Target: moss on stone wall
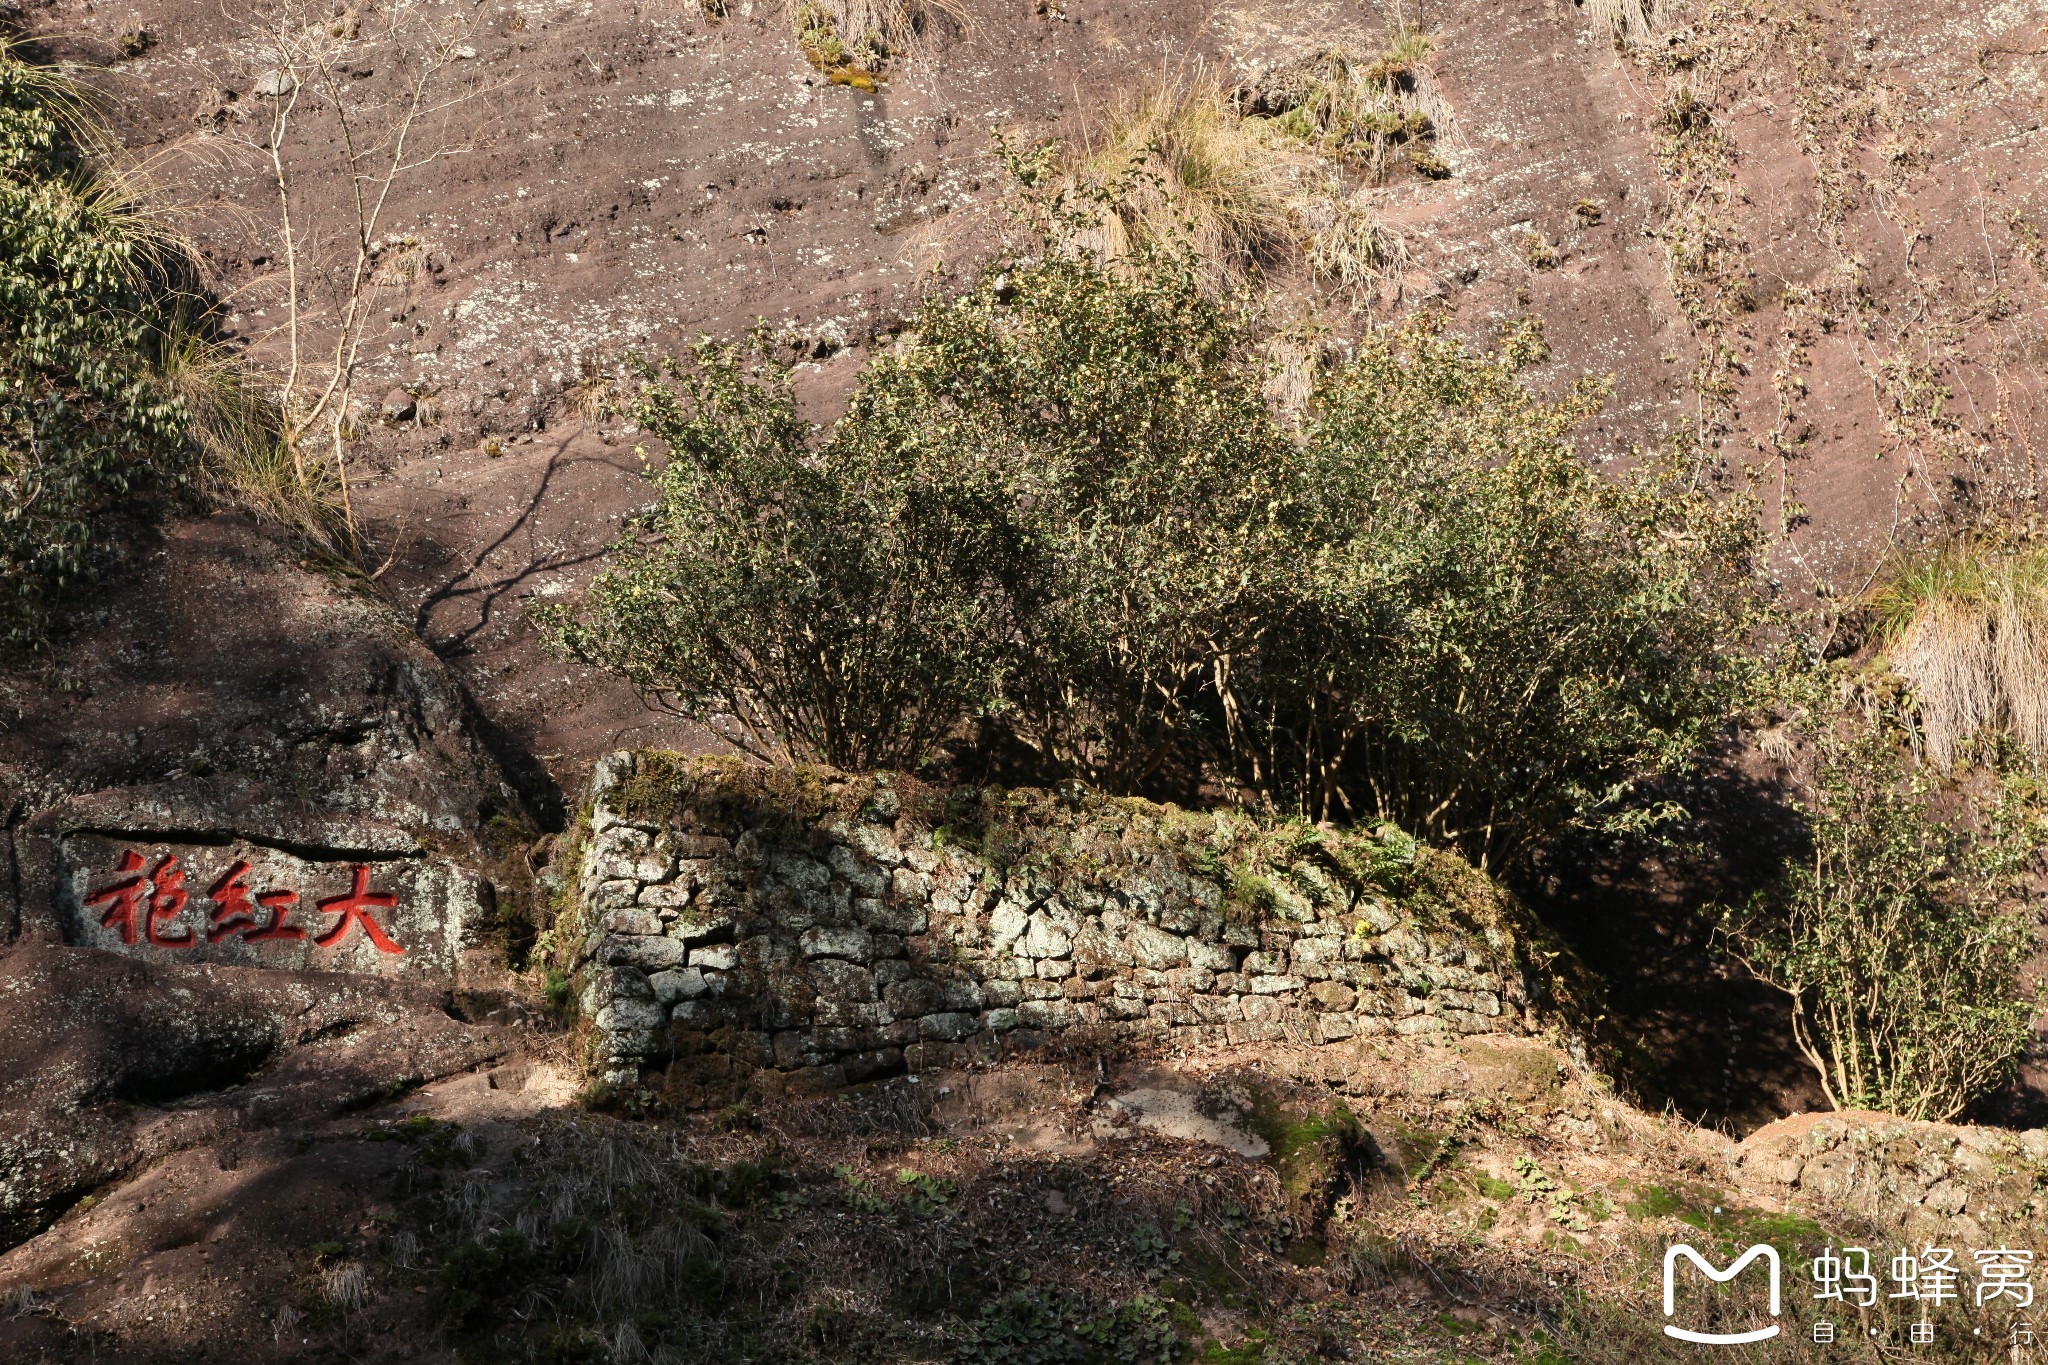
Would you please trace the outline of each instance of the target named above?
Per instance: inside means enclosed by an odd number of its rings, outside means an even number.
[[[940,789],[897,774],[850,775],[819,767],[765,767],[725,758],[652,752],[614,755],[599,765],[588,822],[592,850],[578,885],[587,1012],[616,1043],[614,1072],[684,1054],[714,1034],[767,1066],[830,1075],[893,1070],[961,1046],[986,1048],[1073,1030],[1191,1045],[1287,1038],[1320,1043],[1375,1032],[1526,1030],[1539,1025],[1576,1033],[1595,1017],[1589,980],[1514,898],[1457,856],[1425,847],[1396,829],[1348,830],[1106,796],[1085,787]]]

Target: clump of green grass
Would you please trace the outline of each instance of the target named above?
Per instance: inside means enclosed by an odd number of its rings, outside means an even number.
[[[1475,1187],[1482,1196],[1498,1202],[1508,1201],[1515,1196],[1515,1188],[1510,1182],[1483,1174],[1475,1175]]]
[[[1382,183],[1404,169],[1436,179],[1450,171],[1435,151],[1434,142],[1450,127],[1450,110],[1436,82],[1430,61],[1434,48],[1434,37],[1417,27],[1398,21],[1388,29],[1379,52],[1365,59],[1335,47],[1275,71],[1242,98],[1247,112],[1268,119],[1273,128],[1364,174],[1369,183]]]
[[[1336,1104],[1320,1111],[1301,1112],[1290,1109],[1271,1093],[1260,1093],[1249,1115],[1251,1129],[1269,1145],[1267,1160],[1278,1174],[1282,1193],[1306,1215],[1311,1225],[1320,1221],[1343,1173],[1356,1159],[1367,1134],[1362,1124],[1346,1105]]]

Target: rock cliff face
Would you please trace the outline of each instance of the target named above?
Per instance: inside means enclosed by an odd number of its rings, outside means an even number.
[[[1526,1033],[1549,990],[1529,971],[1530,924],[1510,899],[1463,863],[1390,832],[1369,837],[1261,827],[1240,816],[1193,815],[1137,801],[1019,791],[936,792],[887,775],[857,780],[821,770],[765,771],[718,760],[620,752],[597,766],[573,921],[586,1010],[601,1036],[602,1065],[616,1083],[673,1060],[671,1083],[688,1086],[771,1069],[803,1084],[830,1086],[1059,1038],[1141,1042],[1182,1050],[1252,1042],[1332,1043],[1368,1035]]]
[[[0,938],[67,943],[194,961],[453,975],[462,940],[489,911],[492,892],[482,876],[486,817],[517,814],[520,805],[473,729],[462,692],[452,674],[373,597],[334,577],[310,572],[241,519],[226,515],[176,525],[132,550],[112,585],[77,602],[61,643],[62,685],[53,687],[37,662],[0,669],[0,693],[15,722],[0,731],[0,808],[10,875],[0,879]],[[355,888],[357,867],[369,871],[365,882],[363,910],[405,952],[382,951],[357,919],[330,945],[318,944]],[[100,895],[135,881],[133,910]],[[284,936],[258,939],[277,907]]]
[[[190,1146],[347,1111],[427,1080],[470,1068],[518,1045],[511,1028],[469,1025],[449,1015],[445,992],[415,983],[330,973],[238,970],[126,958],[96,950],[27,946],[0,955],[0,1247],[12,1246],[106,1183]]]
[[[1371,52],[1392,5],[1077,1],[1041,8],[969,0],[962,31],[932,34],[872,92],[832,85],[805,60],[788,6],[743,4],[724,16],[609,0],[579,6],[509,0],[480,11],[442,94],[464,101],[427,145],[459,151],[395,182],[375,258],[377,324],[361,355],[359,505],[395,558],[383,580],[492,713],[568,791],[629,726],[636,744],[691,742],[615,688],[542,658],[514,600],[575,590],[624,516],[645,503],[629,432],[588,400],[624,350],[679,351],[696,335],[738,336],[759,316],[787,346],[823,416],[861,364],[887,347],[937,265],[958,277],[999,248],[1005,178],[989,137],[1084,136],[1101,109],[1146,82],[1199,64],[1235,85],[1336,44]],[[1761,498],[1783,581],[1796,593],[1853,594],[1898,537],[1943,504],[2033,511],[2041,477],[2045,284],[2040,0],[1969,8],[1911,0],[1665,0],[1648,40],[1619,52],[1601,18],[1623,7],[1537,0],[1445,0],[1401,12],[1436,34],[1430,62],[1452,124],[1437,144],[1450,176],[1406,179],[1377,194],[1392,253],[1365,311],[1382,318],[1427,304],[1478,340],[1512,316],[1540,317],[1554,349],[1539,384],[1611,374],[1616,391],[1583,446],[1603,460],[1695,426]],[[164,163],[259,357],[280,359],[277,223],[266,157],[239,155],[265,128],[267,60],[245,14],[190,0],[142,0],[117,14],[80,0],[32,8],[55,53],[101,67],[133,148],[212,150]],[[347,176],[331,116],[301,103],[285,162],[329,251],[348,238]],[[348,59],[364,104],[391,98],[403,64],[365,35]],[[1323,299],[1314,317],[1340,337],[1365,324],[1346,299]],[[120,35],[135,28],[159,41],[124,61]]]
[[[347,1108],[497,1055],[515,1044],[512,1029],[469,1024],[503,1003],[466,1008],[497,982],[477,939],[500,907],[489,815],[518,816],[518,802],[471,726],[463,694],[450,672],[375,599],[342,578],[314,572],[235,516],[180,523],[135,546],[108,587],[75,603],[55,676],[38,660],[1,669],[0,834],[0,1246],[34,1233],[91,1190],[192,1144]]]

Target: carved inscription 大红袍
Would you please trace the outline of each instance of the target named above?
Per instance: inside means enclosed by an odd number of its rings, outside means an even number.
[[[350,891],[313,902],[314,911],[327,919],[315,926],[292,922],[301,896],[295,888],[268,888],[251,891],[251,864],[238,858],[209,884],[203,898],[209,909],[203,923],[187,914],[194,906],[186,870],[176,854],[166,854],[151,867],[139,853],[125,849],[114,881],[87,892],[83,904],[100,912],[100,926],[115,931],[124,945],[147,944],[172,950],[192,947],[203,933],[208,944],[234,936],[245,942],[309,939],[316,948],[337,947],[358,927],[378,952],[397,955],[406,950],[388,934],[373,912],[397,908],[397,894],[371,890],[369,866],[354,864]]]

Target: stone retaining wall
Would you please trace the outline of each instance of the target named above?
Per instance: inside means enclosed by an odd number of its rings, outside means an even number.
[[[1081,793],[937,792],[905,780],[620,752],[601,761],[593,781],[572,937],[584,1011],[599,1031],[601,1069],[618,1084],[681,1058],[706,1081],[767,1070],[825,1087],[1076,1033],[1187,1047],[1266,1040],[1323,1043],[1376,1034],[1530,1032],[1539,995],[1526,961],[1530,927],[1510,898],[1461,861],[1396,834],[1342,836]]]
[[[1803,1115],[1773,1123],[1748,1137],[1737,1151],[1735,1164],[1745,1177],[1781,1189],[1782,1198],[1863,1215],[1895,1228],[1911,1241],[1975,1247],[1998,1246],[2011,1228],[2036,1228],[2048,1213],[2048,1132],[1914,1122],[1863,1110],[1837,1114]],[[2015,1240],[2010,1245],[2031,1246],[2031,1241]]]

